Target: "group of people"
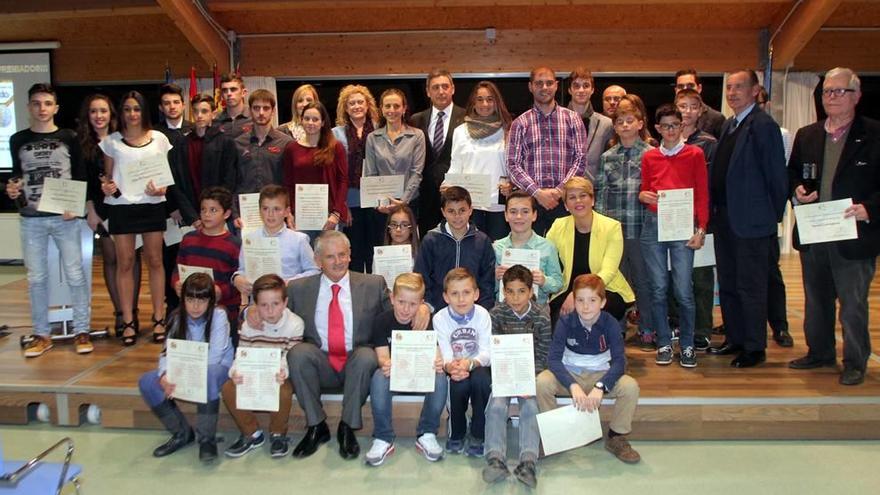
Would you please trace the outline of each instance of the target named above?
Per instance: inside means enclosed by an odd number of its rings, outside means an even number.
[[[353,431],[362,428],[361,408],[369,394],[374,418],[374,440],[365,462],[378,466],[395,449],[391,413],[391,330],[434,328],[438,341],[435,392],[426,396],[415,445],[428,460],[439,461],[445,451],[487,457],[483,477],[489,483],[509,476],[504,439],[509,397],[492,397],[488,337],[494,333],[533,333],[537,397],[520,398],[520,456],[514,475],[533,487],[540,444],[534,415],[555,407],[555,395],[570,395],[578,409],[595,410],[606,395],[617,400],[605,447],[626,463],[640,459],[627,441],[639,387],[625,372],[623,338],[628,318],[637,325],[641,349],[655,353],[658,366],[673,363],[677,339],[679,365],[696,368],[698,351],[735,356],[732,367],[759,366],[766,358],[768,320],[777,344],[790,347],[776,229],[789,198],[801,203],[853,198],[846,215],[857,220],[859,239],[800,246],[806,301],[805,330],[809,354],[788,364],[794,370],[836,365],[834,334],[836,299],[845,333],[842,384],[862,383],[870,351],[867,298],[880,245],[880,179],[877,122],[856,115],[861,83],[852,70],[837,68],[826,73],[821,96],[828,119],[797,131],[788,164],[782,130],[762,108],[768,101],[753,70],[737,70],[727,77],[724,96],[735,115],[728,120],[702,102],[699,75],[692,69],[676,73],[674,102],[660,106],[653,117],[660,142],[650,136],[645,102],[616,85],[603,93],[603,115],[592,108],[593,76],[581,67],[569,74],[570,107],[557,105],[558,79],[549,67],[532,70],[528,85],[534,106],[514,119],[491,81],[478,82],[463,109],[453,104],[454,81],[447,70],[432,70],[425,82],[432,107],[409,117],[405,93],[389,88],[376,101],[366,86],[348,85],[339,93],[335,128],[314,87],[305,84],[293,93],[293,120],[273,129],[276,98],[269,90],[248,91],[239,75],[224,75],[220,86],[225,108],[218,113],[212,97],[199,95],[191,101],[194,124],[185,121],[181,88],[167,84],[160,90],[161,121],[154,131],[143,95],[129,91],[115,107],[106,96],[92,95],[83,103],[77,133],[54,126],[58,94],[46,83],[28,91],[32,127],[11,137],[14,173],[5,191],[19,202],[35,339],[23,351],[36,358],[53,347],[49,337],[46,247],[55,239],[72,296],[77,353],[90,353],[88,291],[82,271],[77,213],[49,214],[37,210],[45,177],[88,181],[87,223],[101,238],[105,279],[115,310],[117,334],[126,346],[138,341],[139,257],[147,263],[151,290],[153,341],[163,343],[167,337],[209,342],[208,402],[199,406],[195,434],[176,406],[163,362],[139,381],[143,397],[173,436],[153,454],[166,456],[198,438],[203,461],[217,458],[215,435],[220,395],[242,433],[225,454],[237,458],[265,443],[254,413],[236,408],[235,391],[244,378],[235,370],[234,347],[278,347],[283,356],[277,376],[282,400],[269,425],[272,456],[288,454],[287,423],[293,393],[304,410],[308,429],[292,455],[305,458],[331,438],[320,399],[321,390],[343,387],[342,417],[337,432],[340,454],[349,460],[360,454]],[[693,232],[686,240],[660,241],[657,202],[666,190],[689,189],[693,197]],[[328,185],[328,216],[321,230],[299,231],[293,213],[299,184]],[[725,341],[711,348],[713,269],[693,267],[694,252],[714,233]],[[412,247],[413,272],[399,275],[390,288],[373,271],[373,247],[405,244]],[[281,247],[280,273],[251,278],[245,269],[246,246],[271,238]],[[374,205],[360,205],[360,181],[367,176],[403,176],[403,194]],[[175,184],[128,191],[126,178],[146,162],[168,162]],[[448,181],[445,174],[488,174],[492,184],[491,203],[475,209],[469,191]],[[260,225],[243,230],[238,195],[259,192]],[[539,251],[539,268],[504,264],[512,248]],[[170,223],[194,227],[179,243],[165,245],[162,234]],[[451,426],[444,450],[435,437],[449,395]],[[214,277],[195,273],[182,281],[177,265],[211,268]]]

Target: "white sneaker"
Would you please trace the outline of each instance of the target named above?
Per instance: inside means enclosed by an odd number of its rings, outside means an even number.
[[[374,466],[380,466],[386,459],[390,455],[394,452],[394,444],[386,442],[380,439],[374,439],[371,447],[364,458],[367,465]]]
[[[443,458],[443,449],[436,440],[436,435],[432,433],[425,433],[418,437],[416,444],[416,448],[428,461],[435,462]]]

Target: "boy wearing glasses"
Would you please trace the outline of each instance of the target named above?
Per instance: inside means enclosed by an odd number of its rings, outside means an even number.
[[[718,111],[705,104],[701,99],[697,123],[697,128],[710,134],[716,138],[720,137],[721,129],[726,118]],[[692,68],[677,71],[675,75],[674,91],[677,94],[685,90],[695,91],[699,96],[702,92],[702,85],[697,71]]]
[[[682,115],[673,104],[663,104],[656,112],[656,129],[662,135],[661,147],[646,152],[642,159],[642,180],[639,199],[647,208],[641,234],[641,244],[651,290],[651,320],[657,336],[657,352],[656,363],[660,365],[671,364],[673,356],[671,333],[668,323],[668,310],[667,295],[669,282],[667,268],[667,255],[670,261],[672,272],[672,283],[680,315],[680,366],[688,368],[696,367],[697,362],[694,350],[695,308],[692,280],[694,250],[702,248],[709,216],[708,201],[708,173],[703,152],[697,147],[685,144],[682,138]],[[658,200],[665,190],[691,189],[696,231],[688,240],[669,241],[659,242],[658,213]]]

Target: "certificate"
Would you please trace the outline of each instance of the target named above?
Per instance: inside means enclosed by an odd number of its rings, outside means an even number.
[[[844,211],[852,205],[852,198],[807,204],[795,206],[794,209],[799,237],[801,244],[808,244],[846,240],[857,239],[858,235],[855,217],[844,218]]]
[[[196,273],[203,273],[208,275],[213,281],[213,271],[211,268],[189,265],[179,264],[177,265],[178,269],[179,279],[181,283],[185,282],[188,277]]]
[[[413,266],[412,247],[408,245],[384,246],[378,246],[374,247],[374,262],[373,273],[385,277],[387,288],[392,289],[395,281],[398,275],[412,271]]]
[[[262,219],[260,215],[259,198],[259,193],[251,193],[247,194],[238,194],[239,206],[239,218],[242,224],[242,230],[259,229],[262,225]]]
[[[262,275],[269,274],[276,274],[280,275],[282,272],[280,246],[278,238],[268,238],[253,237],[245,239],[242,248],[244,251],[245,273],[249,280],[253,282]]]
[[[190,232],[196,230],[190,226],[180,226],[173,218],[168,218],[166,221],[166,229],[163,235],[163,240],[166,246],[172,246],[180,243],[185,235]]]
[[[693,188],[665,190],[658,191],[657,215],[658,231],[658,242],[689,240],[694,233]]]
[[[280,388],[276,378],[281,368],[281,350],[277,348],[245,348],[239,347],[236,352],[235,363],[235,370],[243,379],[243,383],[236,386],[236,407],[241,410],[252,410],[277,412],[279,410]]]
[[[515,265],[521,265],[531,270],[540,269],[541,259],[541,254],[539,250],[531,249],[522,249],[508,248],[503,250],[500,265],[505,266],[509,268]],[[498,300],[503,302],[503,289],[502,284],[499,284]],[[533,292],[537,295],[539,288],[538,284],[533,284]]]
[[[207,372],[208,342],[174,339],[167,339],[166,353],[167,375],[167,381],[175,385],[174,399],[200,403],[207,403]]]
[[[598,409],[592,412],[578,411],[573,405],[569,405],[545,412],[537,415],[538,426],[545,455],[549,455],[583,446],[603,437]]]
[[[143,194],[146,189],[148,183],[152,180],[155,187],[158,188],[173,185],[174,181],[172,173],[166,155],[162,154],[156,154],[154,156],[142,159],[135,163],[121,168],[122,176],[122,190],[123,194],[135,195]]]
[[[491,181],[492,177],[488,174],[452,174],[446,173],[444,182],[451,186],[458,186],[462,187],[468,191],[471,197],[473,207],[479,209],[487,209],[493,204],[492,197],[493,189],[497,189],[497,184],[493,187]]]
[[[389,176],[368,176],[361,177],[360,186],[360,206],[363,208],[372,208],[387,205],[389,198],[394,198],[399,199],[403,196],[404,184],[404,175],[393,175]]]
[[[326,184],[298,184],[295,189],[295,215],[296,229],[300,231],[309,231],[322,230],[327,221],[329,213],[328,210],[329,186]]]
[[[61,179],[46,177],[43,184],[42,194],[36,210],[42,212],[63,214],[67,211],[79,216],[85,215],[85,207],[87,183],[83,181]]]
[[[394,330],[392,333],[390,390],[397,392],[434,392],[435,376],[434,362],[437,350],[436,335],[434,331],[408,331]]]
[[[491,335],[491,358],[492,394],[497,397],[536,396],[536,388],[533,341],[534,338],[532,334]]]

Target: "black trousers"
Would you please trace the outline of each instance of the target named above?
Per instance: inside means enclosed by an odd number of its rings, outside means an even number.
[[[533,231],[542,237],[546,237],[546,234],[556,219],[563,217],[569,214],[561,201],[555,208],[548,210],[543,207],[539,204],[537,208],[537,220],[533,224]]]
[[[350,225],[345,227],[343,231],[349,239],[351,244],[351,260],[349,268],[354,271],[365,273],[371,273],[373,254],[372,246],[373,238],[370,219],[373,209],[369,208],[351,207],[350,209],[352,221]]]

